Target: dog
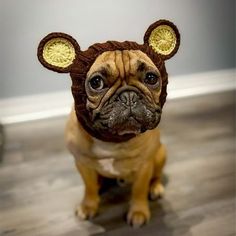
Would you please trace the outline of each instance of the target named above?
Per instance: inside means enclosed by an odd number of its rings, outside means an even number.
[[[148,222],[150,218],[150,211],[148,201],[148,195],[153,200],[163,196],[164,188],[161,181],[163,170],[166,160],[166,149],[160,140],[160,132],[158,126],[161,119],[162,109],[166,99],[167,75],[164,62],[177,52],[180,42],[180,35],[178,29],[173,23],[166,20],[160,20],[150,25],[145,34],[143,45],[127,41],[123,42],[109,41],[105,43],[91,45],[87,51],[82,52],[76,40],[67,34],[59,33],[51,33],[40,42],[38,49],[38,57],[41,63],[49,69],[63,73],[70,73],[72,80],[72,91],[75,102],[68,119],[65,131],[65,138],[68,149],[74,157],[76,166],[81,175],[85,185],[84,198],[75,213],[82,219],[91,219],[98,213],[100,199],[101,178],[121,179],[131,184],[131,195],[130,204],[127,216],[127,222],[134,227],[138,227]]]

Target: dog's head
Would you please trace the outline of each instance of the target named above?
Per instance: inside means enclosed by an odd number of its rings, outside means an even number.
[[[109,41],[105,43],[95,44],[91,46],[85,51],[81,51],[79,46],[75,39],[68,35],[63,33],[52,33],[45,37],[40,43],[38,49],[38,57],[41,63],[49,69],[63,73],[70,72],[72,80],[72,92],[74,97],[76,114],[79,121],[83,126],[92,136],[105,141],[118,142],[127,140],[147,130],[155,128],[159,123],[161,116],[161,111],[166,99],[166,89],[168,76],[165,67],[164,61],[170,58],[177,52],[180,41],[180,36],[175,24],[165,20],[160,20],[151,25],[145,33],[143,45],[128,41],[123,42]]]

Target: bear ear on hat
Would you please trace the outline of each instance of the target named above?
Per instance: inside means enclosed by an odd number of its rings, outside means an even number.
[[[180,35],[178,30],[176,26],[171,22],[167,20],[160,20],[150,25],[146,32],[144,36],[144,43],[149,45],[153,50],[161,56],[163,60],[166,60],[172,57],[178,50],[180,43]]]
[[[62,73],[66,73],[70,72],[71,66],[72,66],[77,54],[80,50],[79,44],[78,44],[76,40],[69,35],[64,33],[62,33],[54,32],[49,34],[40,41],[38,48],[38,58],[42,65],[51,70]]]

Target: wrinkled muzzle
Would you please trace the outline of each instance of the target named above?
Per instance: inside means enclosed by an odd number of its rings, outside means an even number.
[[[105,130],[114,135],[118,135],[120,136],[128,134],[134,134],[136,135],[143,132],[147,130],[153,129],[159,124],[161,117],[161,107],[157,105],[151,104],[144,95],[136,89],[130,90],[123,90],[111,97],[99,111],[93,111],[92,114],[94,121],[94,128],[99,131],[105,131]]]

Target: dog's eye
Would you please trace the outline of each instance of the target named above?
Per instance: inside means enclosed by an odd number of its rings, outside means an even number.
[[[144,82],[149,85],[153,86],[155,85],[159,85],[159,77],[158,75],[151,72],[148,72],[145,77]]]
[[[90,85],[92,89],[97,90],[102,90],[104,87],[104,82],[102,77],[98,75],[97,75],[93,77],[92,77],[89,82]]]

